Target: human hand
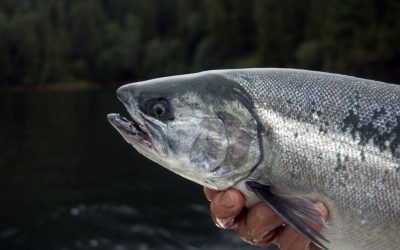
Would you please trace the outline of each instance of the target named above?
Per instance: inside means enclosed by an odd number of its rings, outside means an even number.
[[[242,194],[237,190],[233,189],[229,189],[225,191],[217,191],[204,187],[204,192],[206,197],[210,202],[211,215],[214,222],[218,227],[235,230],[241,239],[253,245],[266,246],[272,243],[279,245],[281,250],[309,250],[320,249],[290,226],[284,226],[284,221],[266,204],[261,202],[249,209],[244,208],[245,200]],[[325,222],[328,218],[328,208],[322,203],[317,201],[316,205],[320,212],[321,217]],[[319,231],[323,228],[319,225],[310,223],[310,226]]]

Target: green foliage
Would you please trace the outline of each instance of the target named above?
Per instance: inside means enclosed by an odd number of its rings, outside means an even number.
[[[294,67],[350,74],[397,82],[400,75],[400,23],[398,17],[400,13],[400,2],[395,0],[379,1],[375,0],[355,1],[333,0],[320,1],[314,0],[134,0],[84,0],[80,1],[62,0],[23,0],[19,1],[1,0],[0,5],[0,84],[39,84],[62,81],[86,80],[104,83],[123,82],[154,77],[218,68],[259,67]]]

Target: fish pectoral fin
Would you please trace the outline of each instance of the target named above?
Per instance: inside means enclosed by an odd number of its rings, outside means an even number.
[[[316,230],[306,223],[308,221],[322,226],[326,224],[319,215],[318,217],[319,211],[314,204],[314,203],[307,198],[303,196],[280,193],[274,190],[272,186],[267,185],[252,181],[247,181],[246,184],[247,188],[254,192],[257,196],[266,202],[286,223],[290,225],[316,245],[322,249],[328,249],[320,241],[319,239],[329,243],[329,241],[321,234]]]

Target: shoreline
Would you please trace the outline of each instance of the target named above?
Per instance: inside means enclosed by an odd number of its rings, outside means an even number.
[[[14,85],[8,84],[4,85],[0,85],[0,92],[33,92],[38,91],[36,92],[68,91],[85,91],[92,90],[109,89],[113,89],[119,86],[115,84],[103,85],[97,83],[85,81],[72,81],[70,82],[61,82],[45,84],[36,85],[32,86],[20,85]]]

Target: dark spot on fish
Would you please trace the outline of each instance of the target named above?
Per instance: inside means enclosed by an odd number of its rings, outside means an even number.
[[[312,113],[315,113],[316,111],[313,107],[311,110]]]
[[[359,102],[360,98],[360,94],[358,90],[355,90],[354,95],[354,99],[355,99],[353,103],[353,104],[355,108],[355,110],[361,109],[360,108]]]
[[[381,182],[382,180],[382,183],[386,182],[388,174],[389,174],[389,170],[387,168],[384,172],[383,176]]]
[[[311,101],[311,105],[315,106],[313,105],[317,104],[313,101]]]
[[[385,150],[389,148],[394,157],[396,149],[400,143],[400,116],[396,116],[397,126],[391,126],[389,122],[385,125],[391,128],[391,132],[387,133],[388,132],[381,133],[378,128],[374,127],[373,122],[383,115],[387,115],[386,109],[382,108],[379,110],[374,110],[371,122],[366,123],[361,120],[360,116],[355,113],[353,109],[349,111],[350,114],[343,120],[344,124],[342,128],[342,132],[350,131],[353,139],[355,139],[357,134],[360,136],[360,145],[363,146],[372,140],[373,144],[378,147],[381,151]],[[388,141],[391,141],[388,148],[384,143]]]
[[[344,124],[343,129],[342,127],[342,132],[346,132],[349,128],[350,130],[350,132],[354,140],[356,136],[356,131],[357,125],[360,121],[360,119],[358,115],[355,115],[354,111],[352,110],[350,110],[350,114],[343,120]]]
[[[318,116],[321,116],[322,114],[323,113],[319,110],[316,112]]]
[[[335,169],[334,169],[336,172],[344,170],[343,171],[347,170],[346,169],[346,167],[344,164],[343,166],[341,154],[339,153],[338,152],[336,156],[337,158],[336,164],[337,162]]]
[[[298,138],[298,133],[296,133],[298,132],[294,133],[294,138]]]
[[[293,101],[291,99],[287,99],[289,100],[286,100],[287,104],[291,105],[292,103],[293,105]]]
[[[392,128],[392,134],[396,135],[395,136],[395,138],[391,141],[390,146],[389,146],[392,153],[395,154],[396,150],[400,144],[400,116],[396,116],[396,126]],[[396,157],[397,158],[399,158],[400,156],[400,152],[397,152]]]
[[[365,156],[364,149],[362,149],[360,153],[361,159],[364,163],[365,160]]]

